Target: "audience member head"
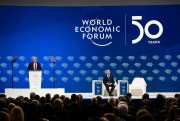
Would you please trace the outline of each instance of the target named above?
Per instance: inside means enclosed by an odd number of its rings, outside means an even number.
[[[36,100],[39,102],[40,100],[40,96],[39,95],[35,95],[34,98]]]
[[[122,101],[121,101],[117,104],[119,105],[124,104],[128,106],[126,102]]]
[[[118,104],[119,113],[120,115],[124,115],[128,113],[129,110],[127,104],[119,103],[121,104]]]
[[[11,112],[11,111],[16,105],[14,103],[10,103],[7,108],[8,108],[8,111]]]
[[[28,113],[29,109],[29,102],[28,101],[24,101],[21,103],[21,107],[25,115]]]
[[[6,105],[10,105],[8,104],[13,103],[13,100],[16,100],[11,97],[8,97],[7,100]],[[15,103],[14,102],[14,104],[15,104]]]
[[[42,105],[46,103],[46,98],[44,96],[40,98],[40,104]]]
[[[153,106],[154,108],[153,103],[150,99],[144,99],[143,102],[143,108],[144,108],[150,112],[153,113]],[[157,107],[157,106],[156,105],[156,107]],[[161,105],[161,107],[162,107],[162,106]]]
[[[52,94],[48,93],[44,96],[46,97],[46,101],[50,103],[51,99],[51,95]]]
[[[56,94],[52,97],[56,99],[59,98],[60,98],[64,99],[65,97],[65,95],[61,95],[61,96],[58,94]]]
[[[118,99],[119,103],[121,101],[127,102],[127,100],[125,96],[120,96]]]
[[[172,102],[174,102],[176,100],[173,98],[167,98],[165,104],[166,108],[170,108],[171,101]]]
[[[72,94],[71,96],[71,100],[73,103],[77,103],[77,95],[76,94]]]
[[[24,101],[29,101],[29,98],[28,97],[24,97]]]
[[[60,94],[56,94],[52,97],[51,102],[54,106],[54,104],[53,104],[55,100],[59,98],[61,99],[62,97],[63,99],[61,100],[64,100],[64,98],[63,96],[61,97],[58,95]],[[50,101],[49,102],[50,104]]]
[[[110,98],[108,99],[108,103],[109,103],[113,106],[117,105],[116,104],[116,99],[114,98]]]
[[[116,121],[116,116],[112,113],[107,113],[103,115],[105,116],[104,117],[109,121]]]
[[[144,95],[143,93],[142,100],[147,99],[149,99],[149,94],[145,93]]]
[[[0,98],[0,109],[5,108],[6,108],[6,103],[4,99]]]
[[[101,96],[97,96],[96,98],[97,100],[97,104],[99,104],[97,105],[102,104],[102,97]]]
[[[57,98],[54,102],[54,108],[63,109],[64,103],[63,105],[63,101],[59,98]]]
[[[62,100],[63,100],[67,97],[65,95],[61,95],[59,98]]]
[[[132,94],[130,93],[128,93],[125,95],[131,98],[132,96]]]
[[[18,102],[18,104],[21,108],[21,103],[25,100],[23,99],[19,99]]]
[[[35,98],[33,97],[37,94],[35,92],[31,92],[30,94],[30,98],[31,100]]]
[[[94,105],[98,104],[97,103],[97,99],[98,98],[94,97],[91,99],[91,103]]]
[[[7,98],[5,97],[1,97],[1,100],[2,98],[5,102],[6,105],[7,103]]]
[[[8,113],[3,111],[0,111],[0,120],[3,121],[10,121],[10,117]]]
[[[65,99],[63,101],[64,105],[66,105],[70,104],[70,98],[69,97],[65,97]]]
[[[176,98],[180,97],[180,94],[176,93],[174,96],[174,98],[178,99]]]
[[[78,97],[77,100],[78,103],[82,103],[83,98],[82,94],[78,94],[77,97]]]
[[[38,101],[34,99],[34,100],[31,101],[31,103],[39,105],[39,102]]]
[[[10,97],[8,98],[7,99],[7,105],[9,105],[9,103],[14,103],[15,105],[19,105],[18,104],[17,100],[11,97]]]
[[[24,100],[24,97],[23,96],[19,96],[15,99],[19,102],[19,100]]]
[[[136,114],[136,118],[144,114],[150,113],[145,109],[140,109]]]
[[[127,93],[125,97],[127,101],[128,104],[132,102],[131,96],[133,95],[131,93]]]
[[[22,109],[18,106],[17,106],[13,108],[10,113],[10,121],[24,121],[24,114]]]
[[[146,105],[151,106],[151,102],[152,103],[149,99],[144,99],[143,101],[143,105]]]
[[[6,95],[4,94],[0,94],[0,98],[5,97],[6,99]]]
[[[163,108],[164,105],[166,100],[165,96],[161,94],[158,94],[156,98],[156,106],[160,107],[158,108]]]
[[[177,102],[177,100],[173,101],[170,103],[170,108],[171,108],[178,105]]]
[[[138,117],[136,117],[136,121],[155,121],[155,120],[154,116],[149,113],[144,113],[146,114],[138,115]]]

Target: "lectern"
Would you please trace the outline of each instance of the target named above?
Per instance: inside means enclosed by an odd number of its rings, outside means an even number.
[[[42,71],[29,71],[29,81],[30,89],[41,89],[42,73]]]

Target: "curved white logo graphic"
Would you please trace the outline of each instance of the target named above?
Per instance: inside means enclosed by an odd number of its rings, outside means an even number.
[[[110,42],[106,44],[100,44],[96,43],[91,39],[90,39],[93,44],[97,46],[107,46],[111,44],[113,43],[111,42]]]

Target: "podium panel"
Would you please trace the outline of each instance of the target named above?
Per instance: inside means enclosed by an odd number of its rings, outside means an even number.
[[[118,88],[119,86],[118,94],[121,95],[126,95],[128,93],[129,89],[129,84],[127,80],[118,80]]]
[[[102,94],[102,85],[103,87],[102,82],[101,80],[93,80],[92,83],[92,91],[94,96],[98,95],[101,96]]]
[[[30,89],[41,89],[42,73],[42,71],[29,71],[29,85]]]

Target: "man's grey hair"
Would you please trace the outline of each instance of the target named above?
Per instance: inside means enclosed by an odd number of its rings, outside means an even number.
[[[37,57],[35,56],[33,56],[32,59],[37,59]]]

